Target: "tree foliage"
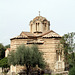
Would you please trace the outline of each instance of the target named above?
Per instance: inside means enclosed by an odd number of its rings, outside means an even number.
[[[37,46],[35,45],[34,45],[30,47],[22,45],[21,45],[18,47],[17,48],[16,52],[11,52],[9,56],[8,55],[8,60],[9,64],[17,65],[15,64],[20,65],[26,65],[27,70],[31,69],[29,68],[31,67],[35,67],[37,64],[40,68],[44,68],[45,67],[45,63],[42,55],[43,55],[43,53],[39,51]]]
[[[5,46],[6,50],[8,48],[10,48],[10,44],[9,44]]]
[[[5,46],[4,48],[3,44],[0,43],[0,60],[4,58],[5,56]]]
[[[74,67],[70,69],[69,74],[70,75],[75,75],[75,67]]]
[[[74,32],[66,34],[62,37],[61,42],[63,45],[64,49],[68,51],[69,52],[73,52],[75,48],[75,38],[74,40],[75,36],[75,33]]]
[[[70,54],[69,55],[69,65],[70,69],[74,67],[75,67],[75,53],[74,52]]]
[[[70,65],[68,66],[74,66],[75,62],[75,52],[74,54],[75,48],[75,38],[74,40],[75,36],[75,33],[73,32],[71,33],[65,34],[61,39],[60,44],[64,45],[62,46],[64,51],[64,57],[65,65],[68,64]]]
[[[0,60],[0,67],[5,68],[9,67],[8,63],[8,59],[6,57]]]

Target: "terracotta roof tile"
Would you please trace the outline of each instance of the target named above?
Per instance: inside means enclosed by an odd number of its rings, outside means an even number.
[[[52,30],[48,31],[40,35],[40,36],[45,37],[61,37],[61,36]]]
[[[29,32],[23,32],[19,35],[25,34],[23,35],[30,36],[35,36],[33,33]]]
[[[26,38],[24,39],[29,38],[24,36],[18,35],[20,36],[17,36],[13,38],[12,38],[9,40],[15,39],[19,39]]]
[[[10,40],[15,39],[27,39],[29,37],[44,37],[42,38],[49,37],[61,37],[61,36],[52,30],[51,30],[49,31],[48,31],[39,35],[34,35],[33,33],[29,32],[22,32],[20,35],[10,39]]]
[[[43,21],[44,20],[48,20],[46,18],[41,16],[38,16],[34,18],[33,21],[33,22],[37,20]]]

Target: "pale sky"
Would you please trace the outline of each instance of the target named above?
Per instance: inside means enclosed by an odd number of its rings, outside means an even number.
[[[14,37],[18,35],[23,31],[30,31],[29,26],[29,22],[34,18],[39,15],[38,11],[42,12],[39,14],[44,17],[51,22],[51,27],[50,29],[55,31],[56,32],[60,35],[62,36],[63,35],[69,32],[75,32],[75,0],[0,0],[0,43],[3,43],[3,45],[7,45],[10,44],[10,38]]]

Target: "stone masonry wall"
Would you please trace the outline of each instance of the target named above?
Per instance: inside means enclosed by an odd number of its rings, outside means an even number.
[[[45,38],[44,40],[43,38],[44,44],[38,44],[38,46],[39,50],[43,52],[44,53],[43,57],[44,55],[45,60],[49,66],[49,67],[53,72],[55,68],[56,58],[56,46],[58,43],[60,39],[50,38]],[[30,41],[34,39],[13,39],[15,40],[11,40],[11,50],[15,50],[17,46],[22,45],[20,44],[25,44],[26,46],[27,41]],[[28,46],[32,44],[27,44]]]
[[[60,39],[50,38],[44,38],[46,39],[42,39],[44,40],[44,44],[43,45],[39,45],[39,50],[43,52],[44,54],[45,61],[46,61],[49,66],[50,69],[53,70],[54,70],[55,65],[56,61],[56,46],[58,43]]]

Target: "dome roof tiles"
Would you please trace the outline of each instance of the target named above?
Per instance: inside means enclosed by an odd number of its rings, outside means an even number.
[[[33,21],[33,22],[37,20],[43,21],[48,19],[46,19],[46,18],[41,16],[38,16],[34,18]]]

